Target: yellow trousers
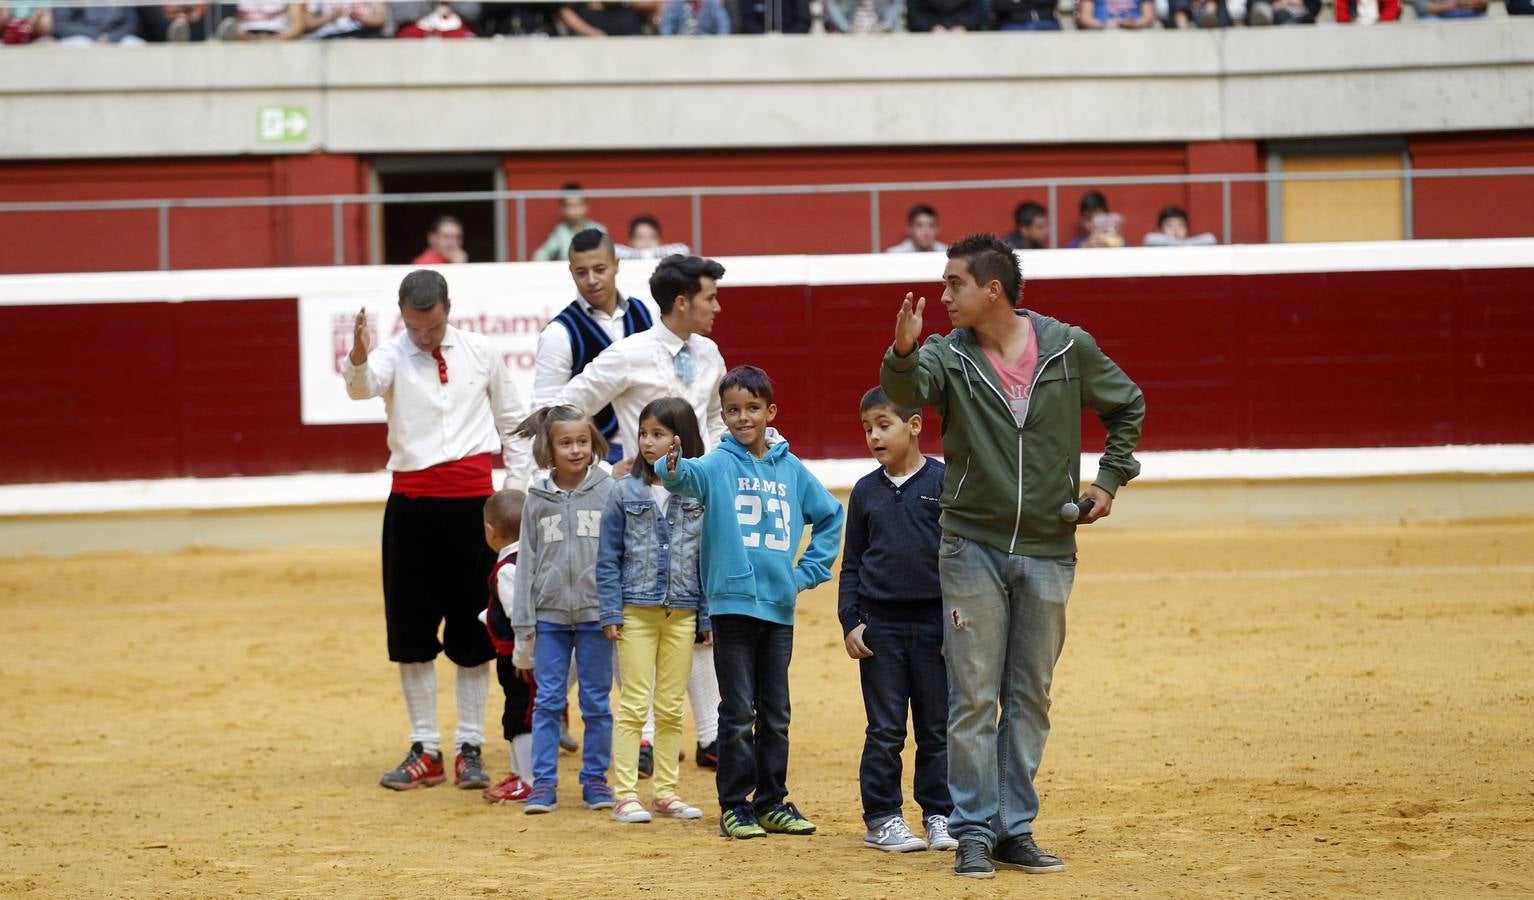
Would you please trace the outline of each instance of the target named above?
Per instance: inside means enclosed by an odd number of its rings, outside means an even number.
[[[678,756],[681,744],[683,703],[690,671],[696,632],[696,611],[649,606],[624,605],[624,622],[617,648],[622,685],[613,734],[612,787],[617,798],[637,797],[637,768],[642,729],[647,719],[652,692],[655,717],[653,795],[657,800],[676,794],[680,771]]]

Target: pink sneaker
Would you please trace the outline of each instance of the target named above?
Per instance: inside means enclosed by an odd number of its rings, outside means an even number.
[[[664,817],[687,820],[700,819],[703,814],[701,809],[689,805],[678,796],[674,794],[669,796],[655,800],[652,807],[655,813]]]
[[[497,803],[504,802],[517,802],[526,801],[531,792],[531,788],[515,774],[510,774],[504,779],[484,791],[483,796],[489,801]]]

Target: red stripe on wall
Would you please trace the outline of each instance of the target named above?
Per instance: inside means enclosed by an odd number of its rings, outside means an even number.
[[[1534,374],[1525,348],[1534,343],[1534,305],[1526,302],[1534,269],[1056,280],[1031,284],[1024,303],[1087,329],[1143,388],[1149,405],[1142,449],[1355,447],[1534,442],[1534,419],[1518,414],[1534,391]],[[387,458],[382,425],[310,426],[301,425],[296,301],[278,299],[222,302],[0,307],[0,328],[11,338],[0,371],[13,389],[0,396],[2,481],[14,483],[379,469]],[[924,285],[727,287],[715,335],[730,363],[765,367],[777,383],[778,424],[802,457],[859,457],[865,452],[856,404],[877,379],[878,362],[891,337],[895,310],[907,289],[928,295],[928,330],[948,330],[936,281]],[[1101,428],[1087,416],[1086,447],[1100,446]]]

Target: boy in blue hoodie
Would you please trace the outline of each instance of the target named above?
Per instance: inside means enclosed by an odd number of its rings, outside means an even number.
[[[715,665],[721,693],[716,783],[721,807],[720,835],[741,839],[765,836],[768,832],[801,835],[814,833],[816,827],[785,799],[790,711],[788,672],[793,640],[793,617],[797,593],[827,581],[840,543],[844,513],[841,505],[788,449],[788,442],[769,425],[777,413],[769,377],[758,367],[740,366],[727,373],[719,385],[724,422],[729,432],[717,448],[699,459],[680,459],[680,442],[656,467],[668,491],[703,500],[705,507],[700,555],[715,639]],[[794,557],[806,523],[813,529],[809,546],[796,565]]]

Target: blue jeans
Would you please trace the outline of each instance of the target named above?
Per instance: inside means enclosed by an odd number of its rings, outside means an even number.
[[[905,743],[908,708],[915,737],[913,795],[925,818],[934,815],[948,816],[953,808],[949,793],[946,733],[948,709],[947,680],[942,650],[943,623],[936,613],[928,621],[893,621],[865,611],[867,626],[862,637],[874,656],[859,660],[861,688],[868,722],[859,773],[865,824],[871,827],[902,812],[902,753]]]
[[[781,625],[743,615],[712,616],[715,667],[720,691],[716,784],[722,810],[751,802],[758,815],[781,803],[787,797],[786,776],[788,762],[790,706],[788,671],[793,645],[793,626]]]
[[[1013,555],[945,531],[940,544],[939,568],[944,598],[945,655],[949,681],[949,784],[954,805],[949,827],[956,838],[979,839],[992,849],[1000,841],[1030,833],[1040,805],[1034,782],[1048,734],[1052,673],[1065,639],[1066,605],[1074,580],[1075,558],[1047,558]]]
[[[535,785],[558,786],[559,733],[567,696],[570,661],[573,652],[577,672],[579,706],[583,722],[581,783],[605,782],[611,751],[612,717],[609,698],[612,683],[613,649],[597,622],[561,625],[539,621],[536,625],[534,664],[536,687],[533,715],[533,776]]]
[[[1057,19],[1040,19],[1028,22],[1011,22],[1005,23],[1000,27],[999,31],[1061,31],[1061,25]]]

